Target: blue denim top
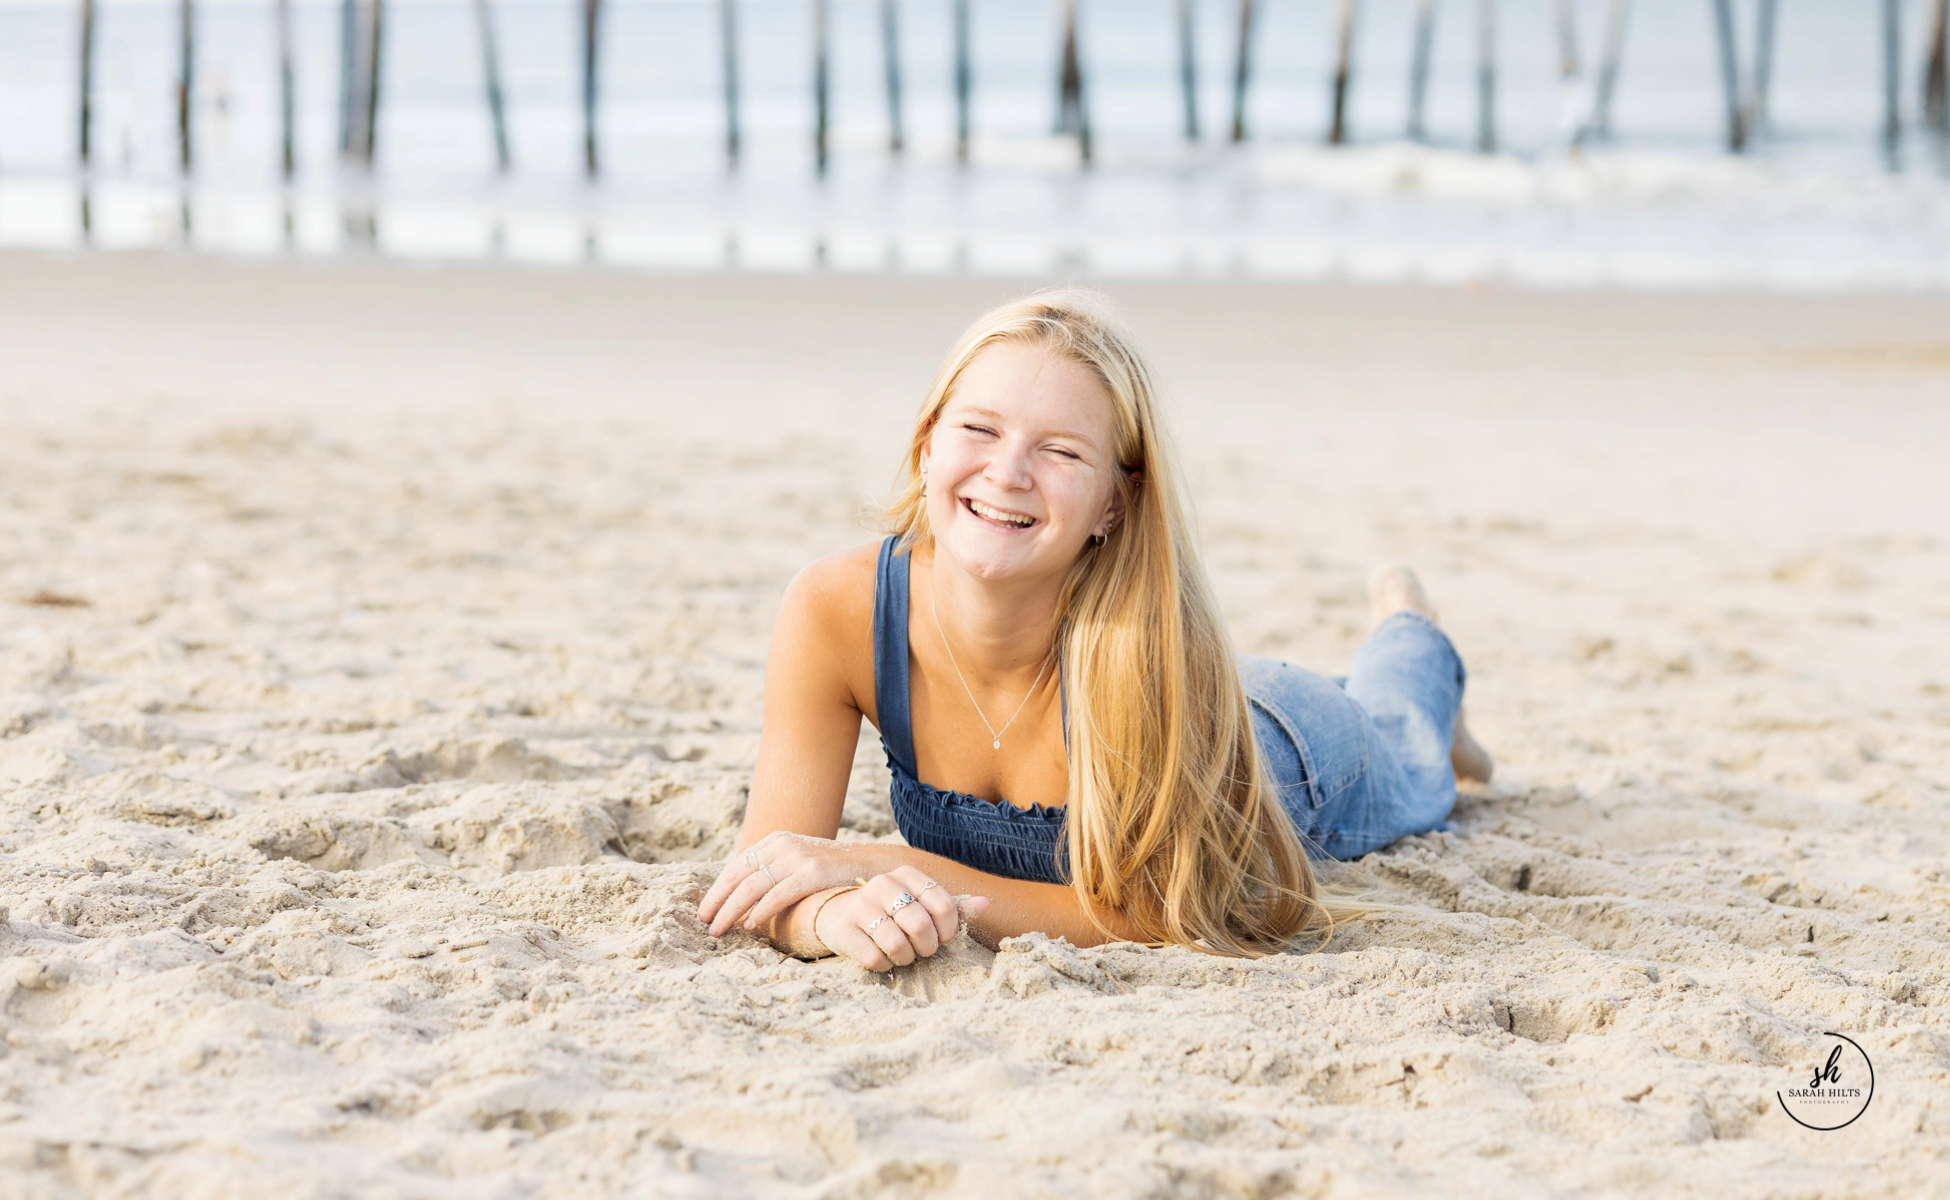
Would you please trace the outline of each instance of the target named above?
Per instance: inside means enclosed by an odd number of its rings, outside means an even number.
[[[1064,809],[1035,805],[1026,809],[932,786],[918,780],[911,725],[909,625],[909,555],[894,553],[898,538],[889,536],[882,544],[878,562],[873,617],[876,705],[879,727],[891,774],[890,801],[900,831],[910,846],[956,860],[975,870],[1000,876],[1039,882],[1067,883],[1067,842],[1063,835]]]

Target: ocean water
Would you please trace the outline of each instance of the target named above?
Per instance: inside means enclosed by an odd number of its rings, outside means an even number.
[[[1080,0],[1081,49],[1093,134],[1092,162],[1053,130],[1060,45],[1058,0],[973,0],[974,110],[970,162],[956,161],[950,0],[897,0],[906,149],[889,153],[880,0],[831,0],[832,155],[824,173],[813,160],[813,0],[737,0],[743,152],[727,164],[718,0],[607,0],[601,46],[600,176],[584,176],[579,98],[579,5],[561,0],[494,0],[514,163],[497,171],[471,2],[394,0],[387,6],[376,168],[369,174],[338,159],[339,6],[332,0],[294,2],[298,168],[288,186],[280,177],[274,10],[268,0],[203,0],[196,6],[195,167],[182,175],[174,122],[178,10],[173,0],[100,0],[97,21],[95,164],[84,176],[77,163],[78,1],[0,0],[0,247],[185,250],[229,255],[581,262],[641,268],[972,272],[1017,275],[1218,276],[1588,287],[1950,290],[1950,147],[1920,120],[1925,43],[1934,0],[1902,3],[1899,136],[1885,138],[1881,4],[1872,0],[1782,0],[1768,124],[1743,155],[1728,154],[1712,0],[1636,0],[1608,139],[1576,141],[1590,103],[1607,0],[1573,0],[1581,72],[1563,76],[1553,0],[1498,0],[1496,152],[1478,151],[1476,0],[1439,0],[1424,142],[1405,137],[1415,0],[1363,0],[1357,11],[1347,145],[1326,145],[1337,0],[1260,0],[1245,143],[1228,139],[1238,20],[1236,0],[1194,0],[1200,140],[1184,137],[1176,0]],[[1751,71],[1755,0],[1737,0],[1741,68]]]

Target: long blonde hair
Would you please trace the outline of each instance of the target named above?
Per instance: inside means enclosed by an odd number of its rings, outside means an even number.
[[[1303,933],[1331,928],[1335,914],[1320,896],[1301,840],[1276,795],[1258,747],[1234,656],[1199,555],[1174,447],[1165,432],[1152,376],[1122,323],[1101,295],[1053,288],[994,309],[974,321],[947,357],[921,406],[897,495],[883,513],[883,526],[909,550],[933,546],[920,473],[923,450],[964,369],[985,349],[1003,341],[1033,346],[1090,369],[1112,397],[1118,487],[1125,513],[1102,546],[1087,546],[1063,584],[1056,613],[1069,719],[1066,835],[1071,885],[1102,931],[1096,905],[1122,911],[1150,941],[1187,945],[1227,955],[1254,956],[1283,948]]]

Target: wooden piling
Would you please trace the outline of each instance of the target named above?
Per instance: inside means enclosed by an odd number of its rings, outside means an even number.
[[[582,47],[581,96],[584,133],[584,162],[586,177],[595,178],[599,171],[599,160],[597,130],[598,92],[598,69],[600,60],[601,0],[582,0]]]
[[[1715,21],[1728,126],[1728,145],[1730,150],[1737,153],[1743,150],[1746,142],[1746,129],[1740,98],[1739,71],[1731,0],[1714,0]]]
[[[1425,138],[1425,115],[1427,86],[1431,70],[1436,0],[1418,0],[1415,19],[1412,52],[1407,126],[1407,137],[1419,141]]]
[[[1246,122],[1245,118],[1248,90],[1255,8],[1255,0],[1240,0],[1238,38],[1234,82],[1231,140],[1236,143],[1242,142],[1246,135]]]
[[[1347,137],[1347,112],[1351,74],[1351,61],[1358,0],[1340,0],[1338,11],[1335,66],[1332,89],[1331,122],[1327,141],[1334,145],[1344,144]]]
[[[1941,133],[1950,133],[1950,0],[1937,0],[1930,37],[1930,49],[1925,72],[1924,107],[1925,118],[1931,127]]]
[[[1611,106],[1621,68],[1632,0],[1611,0],[1608,9],[1598,77],[1596,83],[1592,113],[1586,126],[1579,134],[1580,141],[1592,135],[1607,137],[1611,134]]]
[[[1183,99],[1185,139],[1189,142],[1197,142],[1200,136],[1197,108],[1197,83],[1194,0],[1177,0],[1177,9],[1180,59],[1180,79]]]
[[[1558,53],[1560,78],[1566,80],[1576,79],[1583,72],[1576,31],[1576,0],[1554,0],[1554,23]]]
[[[1056,132],[1060,134],[1073,134],[1077,137],[1081,162],[1087,166],[1092,160],[1092,139],[1082,71],[1078,35],[1078,0],[1062,0],[1063,38],[1059,78],[1059,98]]]
[[[1900,46],[1900,0],[1883,0],[1883,53],[1885,114],[1883,136],[1886,141],[1893,142],[1899,138],[1901,133],[1900,100],[1901,51]]]
[[[1750,137],[1760,133],[1767,122],[1773,58],[1776,40],[1777,18],[1777,0],[1758,0],[1756,15],[1755,50],[1746,108],[1745,127]]]
[[[741,141],[736,0],[719,0],[723,84],[724,88],[726,156],[729,165],[735,167],[740,159]]]
[[[1481,153],[1494,153],[1497,143],[1495,107],[1496,87],[1496,21],[1495,0],[1477,0],[1477,21],[1478,148]]]
[[[957,160],[964,164],[968,161],[971,130],[972,76],[972,62],[970,0],[954,0],[953,18],[954,30],[954,76],[957,110]]]
[[[366,83],[367,91],[364,114],[366,125],[363,140],[364,164],[370,169],[376,158],[376,138],[380,97],[383,29],[384,24],[385,0],[370,0],[371,16]]]
[[[288,184],[295,175],[295,82],[292,51],[290,0],[277,0],[275,8],[275,32],[278,60],[280,117],[280,165],[282,179]]]
[[[485,96],[490,116],[499,173],[506,174],[511,168],[511,149],[506,125],[504,96],[500,70],[497,39],[489,0],[474,0],[474,9],[483,65]]]
[[[383,0],[359,0],[352,7],[352,20],[341,30],[345,35],[342,66],[342,125],[341,152],[346,162],[369,169],[374,162],[380,83],[380,68],[384,17]]]
[[[192,108],[195,63],[194,12],[192,0],[179,0],[179,73],[177,83],[177,125],[181,173],[186,176],[191,172],[193,164],[193,131]]]
[[[814,80],[815,102],[815,156],[817,172],[823,175],[827,168],[829,155],[830,96],[829,61],[829,21],[828,0],[813,0]]]
[[[349,156],[352,148],[357,88],[355,77],[356,46],[358,41],[355,0],[340,0],[340,96],[339,147],[341,155]]]
[[[85,171],[90,166],[92,157],[93,73],[95,54],[95,0],[81,0],[79,40],[79,116],[78,139],[79,160]]]
[[[897,0],[881,0],[881,15],[884,68],[889,120],[889,150],[892,155],[899,156],[903,151],[904,143],[898,27]]]

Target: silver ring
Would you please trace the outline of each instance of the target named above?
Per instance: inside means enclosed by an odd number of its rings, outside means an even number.
[[[759,863],[758,867],[767,875],[769,880],[775,885],[779,882],[767,863]]]
[[[882,916],[865,926],[863,931],[870,935],[876,928],[890,919],[888,916]]]
[[[914,897],[904,892],[898,895],[887,911],[890,916],[908,905],[915,903]]]
[[[749,868],[755,868],[759,865],[756,858],[756,848],[751,848],[746,851],[743,856],[745,864]]]
[[[941,886],[935,881],[930,881],[920,890],[923,894],[929,889]]]

